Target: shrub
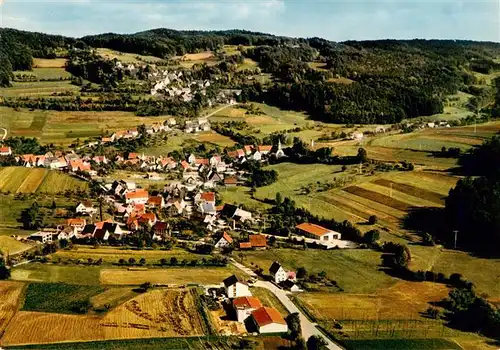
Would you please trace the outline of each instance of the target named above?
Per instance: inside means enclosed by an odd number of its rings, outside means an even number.
[[[378,219],[376,215],[371,215],[369,218],[368,223],[371,225],[375,225],[378,221]]]

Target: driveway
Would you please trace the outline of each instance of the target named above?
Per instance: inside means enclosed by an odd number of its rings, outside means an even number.
[[[324,336],[321,332],[317,329],[316,324],[312,323],[297,307],[290,299],[285,291],[279,288],[270,282],[266,281],[259,280],[253,286],[261,287],[267,289],[273,293],[280,301],[290,313],[298,313],[300,317],[303,338],[307,341],[308,338],[313,335],[318,335],[322,337],[328,344],[329,349],[339,350],[344,349]],[[231,263],[236,267],[246,273],[252,277],[258,277],[252,270],[237,262],[231,259]]]
[[[4,134],[1,139],[1,140],[5,140],[7,136],[8,131],[6,131],[8,130],[4,128],[0,128],[0,131],[1,129],[4,133]]]

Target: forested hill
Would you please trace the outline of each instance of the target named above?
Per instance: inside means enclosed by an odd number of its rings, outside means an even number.
[[[442,113],[447,97],[461,91],[474,95],[470,108],[472,113],[495,114],[499,109],[495,102],[495,91],[492,85],[484,83],[484,76],[500,70],[500,43],[453,40],[387,40],[334,42],[319,38],[290,38],[261,33],[238,30],[216,31],[180,31],[168,29],[157,29],[131,34],[104,34],[74,38],[0,28],[0,85],[8,84],[11,79],[13,70],[31,70],[32,57],[68,57],[73,48],[101,47],[141,55],[156,56],[168,61],[174,56],[210,50],[217,56],[220,64],[207,70],[208,75],[224,74],[235,75],[237,62],[223,50],[225,45],[233,45],[238,48],[237,54],[257,62],[261,72],[272,78],[265,82],[255,79],[229,79],[232,88],[243,89],[242,99],[259,101],[285,108],[306,111],[315,119],[339,123],[395,123],[403,119]],[[248,78],[260,72],[248,72]]]

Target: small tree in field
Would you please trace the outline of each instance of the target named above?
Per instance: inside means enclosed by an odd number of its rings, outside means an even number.
[[[310,350],[315,350],[326,349],[327,345],[328,345],[326,341],[323,338],[323,337],[316,335],[312,335],[307,341],[307,349]]]
[[[136,263],[136,259],[132,257],[128,259],[128,261],[130,265],[134,265]]]
[[[140,266],[141,265],[145,265],[146,263],[146,259],[145,258],[141,258],[139,261]]]
[[[370,225],[374,225],[377,224],[378,220],[377,216],[375,215],[371,215],[369,218],[368,222]]]

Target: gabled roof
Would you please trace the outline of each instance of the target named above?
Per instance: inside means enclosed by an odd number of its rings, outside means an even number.
[[[277,262],[276,261],[274,262],[273,263],[269,269],[269,272],[274,275],[275,274],[276,274],[281,267],[281,265]]]
[[[96,228],[98,229],[102,229],[105,223],[111,223],[112,221],[111,219],[107,219],[107,220],[95,223]]]
[[[256,309],[260,308],[263,306],[258,298],[251,296],[246,296],[244,297],[239,297],[234,299],[233,302],[233,307],[239,309],[250,309],[248,308]]]
[[[148,204],[153,205],[160,206],[162,204],[163,198],[162,196],[150,196],[148,199]]]
[[[224,204],[224,208],[223,206],[221,215],[226,216],[224,217],[232,218],[238,208],[237,207],[237,206],[230,204]]]
[[[168,229],[168,224],[167,222],[157,221],[153,227],[153,230],[158,231],[164,231]]]
[[[224,184],[237,184],[237,179],[234,177],[228,177],[224,179]]]
[[[125,197],[128,199],[144,198],[149,197],[148,191],[146,190],[135,190],[137,191],[132,191],[125,194]]]
[[[118,224],[116,223],[105,222],[102,228],[103,231],[107,231],[114,234],[116,231],[118,227]]]
[[[238,282],[246,285],[247,283],[243,280],[239,278],[235,275],[233,275],[223,280],[224,285],[227,287],[228,287],[237,283],[239,283]]]
[[[96,230],[96,226],[92,224],[87,224],[84,228],[82,232],[83,235],[88,234],[94,234],[95,230]]]
[[[9,147],[0,147],[0,153],[7,153],[11,152],[11,148]]]
[[[240,242],[239,247],[241,249],[250,249],[252,248],[252,244],[249,242]]]
[[[269,152],[271,151],[273,146],[269,145],[261,145],[257,147],[257,148],[259,152]]]
[[[195,159],[195,164],[200,165],[209,165],[209,159]]]
[[[181,163],[182,168],[184,169],[188,169],[190,167],[189,163],[183,160]]]
[[[232,243],[233,241],[232,237],[226,232],[224,232],[221,238],[222,240],[222,238],[226,240],[228,243]]]
[[[215,202],[215,193],[213,192],[205,192],[200,195],[200,199],[201,199],[208,202]]]
[[[318,225],[309,223],[303,223],[298,225],[297,224],[296,229],[298,229],[304,231],[317,236],[322,236],[327,233],[333,231]]]
[[[264,235],[249,235],[249,240],[251,244],[252,247],[267,247],[267,243],[266,238]]]
[[[253,311],[251,315],[259,327],[262,327],[271,324],[276,323],[286,325],[285,321],[281,315],[276,309],[269,307],[262,307],[254,311]]]
[[[81,218],[69,218],[71,219],[67,219],[67,225],[69,226],[73,226],[73,225],[77,226],[81,226],[86,224],[86,220]]]

